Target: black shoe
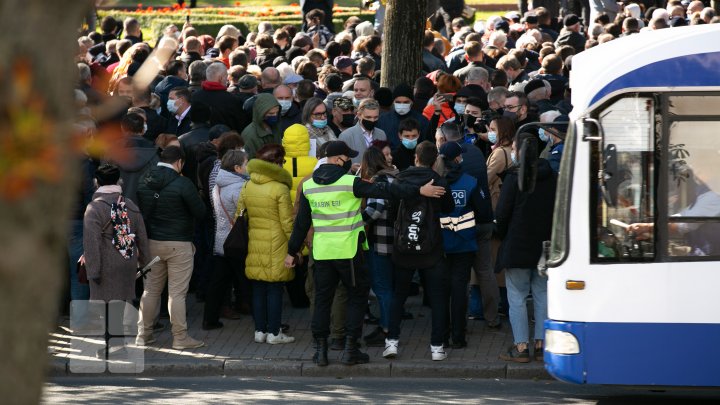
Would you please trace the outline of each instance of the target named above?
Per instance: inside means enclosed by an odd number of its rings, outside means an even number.
[[[521,351],[518,350],[517,345],[513,345],[508,348],[506,353],[500,355],[499,358],[503,360],[508,361],[522,363],[529,363],[530,361],[529,351],[527,347],[525,350]]]
[[[405,311],[402,315],[402,320],[410,320],[414,319],[414,315],[412,313]]]
[[[207,331],[221,328],[224,326],[222,322],[218,321],[216,322],[203,322],[202,327],[202,329]]]
[[[326,338],[315,338],[315,344],[316,352],[313,357],[313,362],[319,366],[324,367],[329,364],[327,353],[328,349],[328,343]]]
[[[365,323],[370,324],[376,325],[379,324],[379,318],[375,316],[371,313],[370,309],[368,308],[365,315]]]
[[[289,325],[285,323],[281,323],[281,332],[286,333],[289,331],[290,327]]]
[[[462,340],[460,339],[457,340],[453,339],[452,348],[453,349],[463,349],[467,347],[467,343],[463,338]]]
[[[502,322],[499,320],[494,321],[496,322],[487,322],[486,325],[487,328],[493,330],[500,330],[502,327]]]
[[[344,341],[341,339],[332,338],[330,344],[330,350],[335,351],[339,351],[344,350],[345,344],[344,346]]]
[[[360,351],[358,343],[357,338],[348,336],[345,341],[345,348],[341,360],[342,364],[349,365],[364,364],[369,362],[369,355]]]
[[[382,328],[378,326],[373,332],[367,335],[363,339],[367,347],[385,347],[386,334]]]

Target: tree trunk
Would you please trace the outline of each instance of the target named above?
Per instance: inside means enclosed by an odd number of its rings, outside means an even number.
[[[73,89],[77,72],[73,57],[77,52],[77,32],[82,18],[90,7],[91,1],[2,0],[0,4],[0,62],[0,241],[3,253],[0,258],[0,347],[4,347],[0,370],[0,397],[5,404],[38,404],[49,356],[47,352],[48,332],[53,326],[57,315],[58,294],[61,280],[66,279],[65,251],[68,214],[75,192],[74,181],[76,177],[70,139],[74,110]]]
[[[412,86],[422,69],[422,41],[425,29],[426,11],[426,2],[419,0],[415,1],[399,0],[388,0],[385,18],[385,35],[382,56],[383,63],[381,77],[381,85],[392,89],[399,84],[404,83]]]

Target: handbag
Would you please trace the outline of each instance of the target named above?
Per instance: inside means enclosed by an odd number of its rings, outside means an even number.
[[[223,245],[224,256],[230,258],[244,261],[248,253],[248,243],[249,239],[248,228],[248,219],[246,213],[246,209],[241,210],[240,214],[234,221],[224,206],[220,197],[220,188],[218,185],[218,199],[222,208],[232,227]]]

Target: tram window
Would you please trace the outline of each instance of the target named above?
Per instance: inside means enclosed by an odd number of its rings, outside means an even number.
[[[700,96],[694,95],[692,96],[673,96],[669,97],[669,101],[668,110],[670,114],[677,115],[716,115],[719,110],[720,112],[720,97],[716,96]]]
[[[651,229],[655,221],[654,140],[654,118],[653,99],[644,97],[628,97],[616,101],[599,114],[599,119],[604,131],[604,141],[592,151],[593,168],[597,168],[599,174],[594,181],[593,187],[597,195],[596,204],[593,212],[595,225],[593,261],[602,262],[635,261],[654,260],[654,233]],[[647,224],[651,231],[642,233],[628,231],[630,224]]]
[[[720,158],[720,135],[716,132],[720,125],[720,121],[681,121],[672,123],[670,127],[669,149],[667,174],[668,178],[668,256],[715,256],[720,256],[720,173],[717,162]]]

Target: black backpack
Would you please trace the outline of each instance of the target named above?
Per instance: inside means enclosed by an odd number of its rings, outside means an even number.
[[[396,220],[394,226],[394,251],[407,254],[426,254],[431,253],[438,242],[437,228],[439,227],[439,223],[435,216],[431,200],[425,196],[410,200],[401,200],[398,208]]]

